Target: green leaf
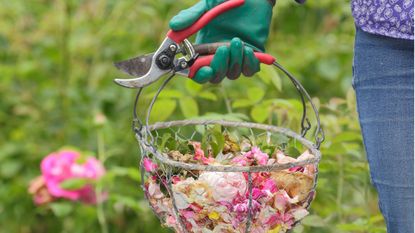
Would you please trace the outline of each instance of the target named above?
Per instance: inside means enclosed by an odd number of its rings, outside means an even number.
[[[252,103],[256,103],[260,101],[265,96],[265,92],[262,88],[256,87],[252,87],[248,89],[247,94],[248,98]]]
[[[114,195],[111,195],[111,199],[115,201],[118,204],[120,204],[128,207],[136,211],[140,211],[141,209],[140,203],[134,198],[128,196],[116,194],[112,194]]]
[[[207,119],[214,120],[221,120],[238,121],[249,120],[249,117],[244,114],[240,113],[230,113],[226,114],[210,113],[206,113],[205,115],[193,118],[194,119],[198,119],[203,120]]]
[[[286,150],[287,155],[291,156],[292,157],[297,157],[302,154],[301,153],[296,147],[290,146],[292,147],[288,147]]]
[[[68,215],[72,212],[73,208],[72,204],[70,203],[58,202],[56,203],[52,203],[49,205],[53,213],[58,217],[63,217]]]
[[[0,164],[0,173],[2,177],[5,177],[10,178],[16,175],[21,169],[23,165],[19,160],[8,160]]]
[[[310,216],[306,216],[302,221],[302,224],[307,226],[316,227],[324,227],[326,224],[324,220],[320,216],[316,215],[308,215]]]
[[[185,118],[191,118],[197,116],[198,116],[199,112],[198,106],[196,101],[193,98],[189,97],[185,97],[187,98],[183,98],[179,99],[179,105],[182,112]]]
[[[281,77],[278,72],[275,72],[274,76],[273,74],[271,80],[274,85],[278,91],[282,91],[282,82]]]
[[[173,150],[177,150],[178,146],[178,145],[174,137],[169,137],[171,138],[167,139],[165,146],[168,150],[169,151]]]
[[[293,229],[293,233],[303,233],[304,231],[304,226],[300,224],[294,227],[296,228]]]
[[[141,177],[140,173],[136,167],[127,167],[129,168],[121,167],[112,167],[109,172],[110,172],[117,176],[126,176],[132,179],[133,180],[140,182],[141,181]]]
[[[152,111],[150,117],[151,122],[157,122],[164,121],[171,116],[174,111],[176,108],[177,104],[175,100],[169,99],[161,99],[155,102],[155,103]]]
[[[261,64],[261,71],[256,74],[267,84],[271,81],[279,92],[280,91],[282,90],[282,83],[281,78],[279,74],[275,69],[273,66],[265,65],[266,64]]]
[[[216,130],[212,132],[212,136],[214,137],[215,143],[211,143],[214,145],[212,145],[213,153],[215,156],[221,152],[222,152],[223,148],[224,148],[225,140],[224,135],[221,133],[223,132],[217,131]]]
[[[362,225],[358,225],[351,223],[349,224],[337,224],[336,227],[340,230],[348,232],[356,232],[354,231],[361,232],[366,232],[365,230],[367,229],[363,229]]]
[[[363,140],[361,139],[361,135],[359,132],[355,131],[345,131],[338,134],[334,137],[332,142],[335,143],[348,142],[359,141]]]
[[[198,97],[209,100],[214,101],[218,100],[217,99],[217,96],[213,93],[208,91],[204,91],[200,93],[199,92]]]
[[[237,99],[239,100],[235,100],[232,104],[232,108],[239,108],[248,107],[254,104],[255,104],[255,102],[249,99]]]
[[[86,179],[82,178],[71,178],[66,180],[59,184],[62,189],[69,190],[77,190],[84,187],[85,185],[89,183],[90,182]]]
[[[176,90],[164,90],[159,94],[158,99],[163,99],[168,98],[166,99],[178,98],[182,98],[184,96],[183,92]],[[153,98],[156,93],[157,92],[151,92],[144,97],[149,98]]]
[[[166,144],[171,137],[172,139],[172,137],[171,133],[164,133],[162,136],[160,146],[160,148],[164,149],[166,145]]]
[[[201,85],[193,81],[192,81],[189,80],[185,82],[185,87],[188,92],[191,96],[198,96],[203,87],[203,85]]]
[[[255,105],[251,110],[250,114],[251,114],[252,119],[257,122],[262,123],[269,117],[269,111],[267,107],[262,105]]]

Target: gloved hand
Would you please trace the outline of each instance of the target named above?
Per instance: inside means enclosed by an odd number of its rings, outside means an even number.
[[[260,68],[258,59],[254,56],[253,49],[264,52],[264,46],[269,34],[269,28],[272,15],[272,8],[275,2],[272,0],[245,0],[245,3],[241,6],[224,13],[218,16],[202,29],[199,32],[196,39],[196,44],[232,41],[229,47],[223,46],[218,48],[210,65],[203,67],[197,71],[193,80],[199,83],[204,83],[208,81],[215,83],[221,82],[226,75],[230,79],[235,79],[239,77],[241,73],[248,77],[258,72]],[[171,19],[169,25],[172,30],[178,31],[186,28],[190,26],[196,21],[207,11],[225,1],[223,0],[203,0],[189,8],[182,11]]]

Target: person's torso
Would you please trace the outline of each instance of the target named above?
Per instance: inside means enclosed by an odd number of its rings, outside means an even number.
[[[352,0],[351,3],[352,13],[354,17],[356,25],[363,30],[370,33],[403,39],[414,39],[414,0]]]

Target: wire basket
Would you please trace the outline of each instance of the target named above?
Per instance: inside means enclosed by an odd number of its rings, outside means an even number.
[[[137,113],[137,105],[143,88],[139,89],[134,106],[134,118],[132,127],[139,145],[142,157],[140,164],[142,187],[153,211],[163,224],[181,233],[193,232],[210,233],[245,232],[288,232],[308,214],[308,209],[315,196],[315,189],[317,182],[318,166],[321,156],[319,148],[325,137],[320,125],[319,114],[309,95],[300,83],[278,63],[274,62],[274,66],[284,72],[294,85],[302,99],[302,109],[301,132],[297,133],[289,129],[265,124],[217,119],[200,119],[159,122],[149,126],[149,117],[155,102],[161,91],[172,78],[174,73],[164,81],[152,99],[146,113],[145,122],[140,120]],[[311,128],[307,115],[306,100],[310,103],[316,119],[316,125],[314,133],[315,143],[310,141],[304,137]],[[295,158],[284,152],[284,146],[292,142],[302,148],[305,152]],[[188,145],[190,152],[168,149],[165,142],[169,140],[173,147]],[[267,153],[253,142],[261,138],[262,146],[278,145]],[[203,146],[203,139],[210,138],[217,144]],[[223,146],[212,156],[214,148],[220,141]],[[279,146],[275,138],[287,140]],[[163,136],[170,132],[171,138]],[[212,134],[220,137],[215,139]],[[215,133],[208,131],[215,129]]]

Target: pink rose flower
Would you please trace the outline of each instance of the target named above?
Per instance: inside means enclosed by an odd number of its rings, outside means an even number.
[[[262,188],[263,191],[267,191],[271,193],[274,193],[278,191],[278,189],[276,183],[274,179],[270,178],[271,179],[268,179],[263,183]]]
[[[261,186],[264,182],[270,178],[270,173],[268,172],[254,172],[256,173],[252,173],[252,178],[254,186]],[[243,173],[247,181],[248,179],[248,175],[247,173]]]
[[[166,225],[170,227],[175,227],[177,223],[176,224],[176,220],[174,216],[170,215],[166,218]]]
[[[173,176],[171,177],[173,185],[174,184],[176,184],[180,182],[181,180],[181,178],[180,177],[175,175],[176,176]]]
[[[213,199],[218,202],[222,201],[231,202],[238,195],[245,195],[247,188],[247,183],[243,174],[234,172],[204,172],[200,175],[198,180],[204,182],[210,186],[212,190]]]
[[[158,169],[158,165],[155,163],[150,159],[146,157],[143,160],[143,164],[144,168],[146,171],[147,172],[152,172],[150,173],[154,172]]]
[[[259,188],[253,188],[252,191],[252,198],[253,200],[257,200],[265,196],[266,196],[263,191],[264,190],[262,190]],[[249,192],[247,192],[247,198],[249,198]]]
[[[94,191],[94,187],[90,184],[86,184],[81,188],[73,190],[68,190],[61,188],[61,183],[69,179],[83,179],[92,181],[97,180],[105,174],[105,169],[99,161],[93,157],[87,157],[84,161],[79,152],[70,150],[64,150],[50,154],[43,159],[41,163],[41,172],[49,192],[52,196],[74,200],[80,200],[89,203],[96,203],[96,196]]]
[[[149,195],[154,198],[156,199],[160,199],[164,197],[164,195],[161,191],[160,186],[161,185],[155,182],[151,181],[152,182],[149,182],[147,189]]]
[[[233,159],[232,158],[232,163],[236,164],[240,166],[248,166],[253,164],[253,162],[256,162],[257,165],[267,165],[269,157],[268,154],[267,154],[263,152],[257,147],[252,147],[250,151],[247,152],[242,155],[238,156]]]
[[[234,219],[232,219],[232,223],[235,228],[237,228],[239,224],[245,221],[248,215],[249,207],[249,199],[244,199],[244,200],[238,203],[234,203],[233,210],[236,214]],[[258,201],[254,200],[252,200],[252,203],[251,208],[253,216],[254,216],[260,211],[261,207],[260,203]]]
[[[246,153],[251,153],[251,155],[256,161],[258,165],[266,165],[268,161],[269,157],[268,154],[267,154],[263,152],[257,147],[252,147],[251,151],[250,151]]]
[[[193,146],[194,150],[194,159],[199,161],[203,161],[201,162],[206,165],[209,164],[213,163],[215,161],[213,157],[205,157],[205,155],[203,149],[201,148],[201,144],[200,142],[196,142],[192,141],[192,142],[188,143]]]
[[[294,223],[294,216],[288,213],[280,213],[278,212],[273,215],[267,220],[266,224],[271,226],[271,228],[275,227],[278,223],[279,224],[283,225],[285,229],[291,229],[291,228]]]
[[[304,167],[300,166],[294,166],[296,167],[292,167],[288,169],[288,171],[293,172],[303,172],[304,171]]]

